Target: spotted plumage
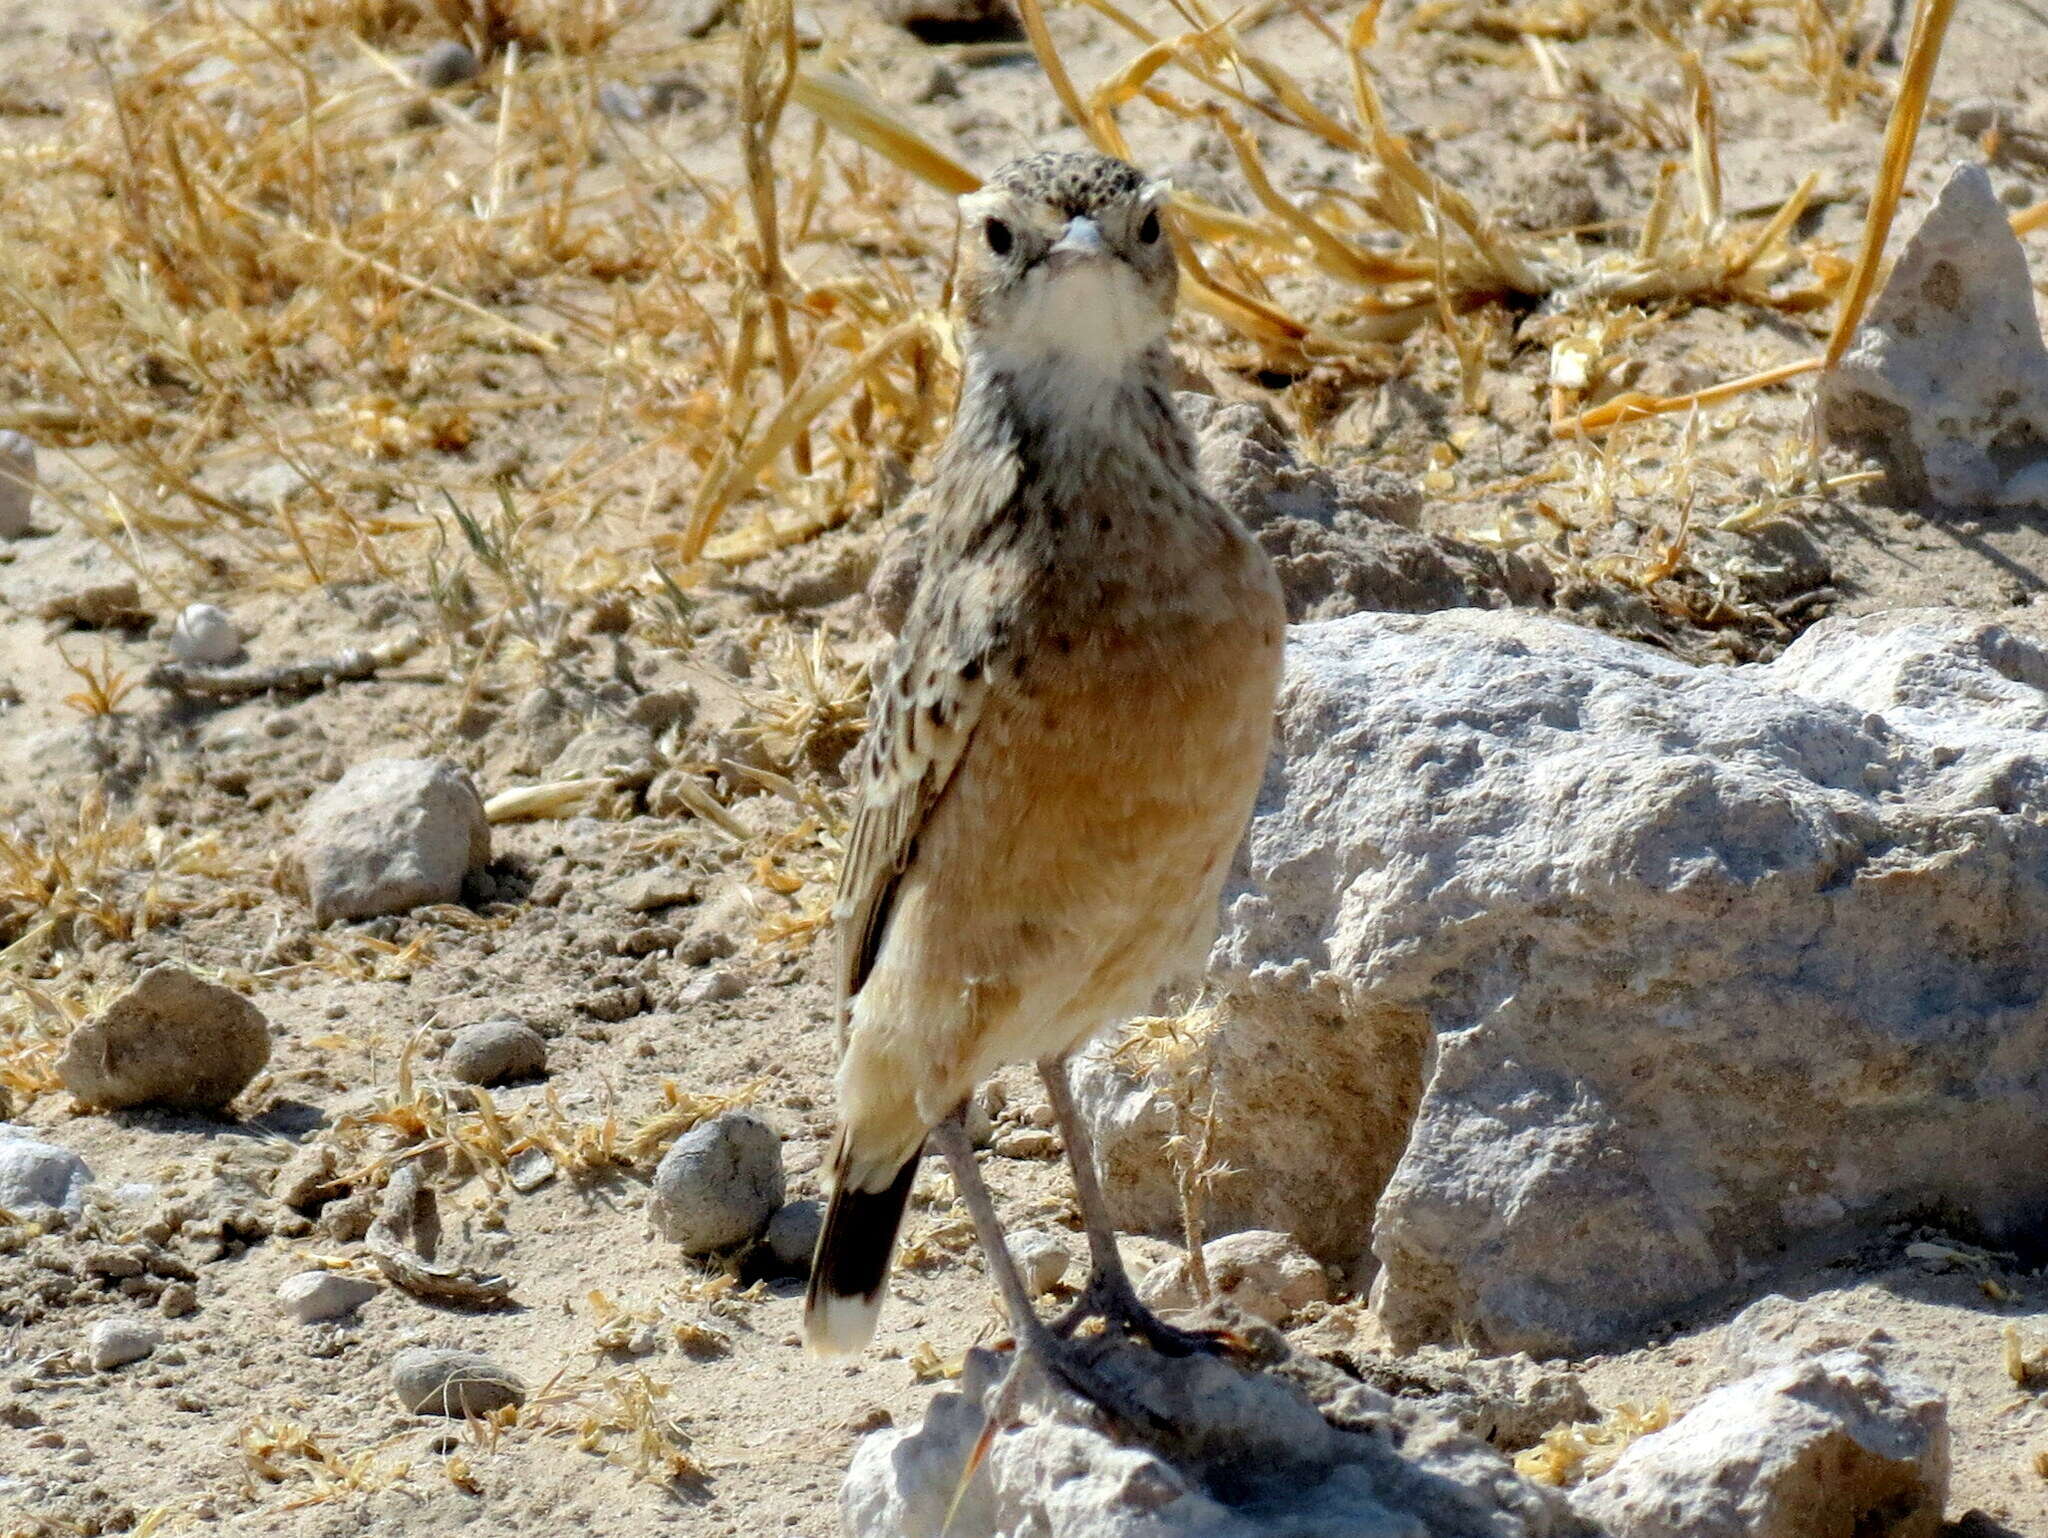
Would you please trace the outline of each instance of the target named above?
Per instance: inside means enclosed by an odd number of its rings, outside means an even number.
[[[962,201],[957,294],[966,365],[955,427],[922,493],[922,574],[890,655],[874,670],[870,725],[838,899],[841,1127],[832,1155],[833,1194],[805,1313],[808,1339],[820,1350],[857,1350],[871,1335],[912,1171],[929,1134],[943,1143],[1005,1292],[1019,1285],[953,1115],[982,1079],[1004,1062],[1038,1061],[1074,1159],[1103,1308],[1148,1333],[1114,1255],[1080,1127],[1066,1105],[1063,1059],[1095,1033],[1146,1006],[1162,981],[1198,966],[1213,932],[1221,881],[1247,818],[1268,748],[1285,614],[1264,552],[1201,486],[1193,443],[1172,402],[1167,336],[1177,280],[1161,185],[1101,155],[1041,154],[1011,163]],[[1045,1352],[1044,1329],[1010,1298],[1013,1321]]]

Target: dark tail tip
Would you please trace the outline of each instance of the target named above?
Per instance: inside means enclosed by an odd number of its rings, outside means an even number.
[[[858,1352],[871,1340],[902,1219],[920,1159],[913,1157],[900,1169],[888,1187],[879,1191],[859,1191],[841,1182],[832,1194],[813,1261],[805,1305],[805,1342],[814,1353],[837,1355]]]

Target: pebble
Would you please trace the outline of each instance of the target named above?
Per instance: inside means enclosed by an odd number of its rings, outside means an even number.
[[[299,1324],[313,1324],[341,1318],[354,1312],[382,1290],[379,1285],[363,1277],[340,1271],[318,1270],[301,1273],[286,1279],[277,1289],[277,1296],[286,1313]]]
[[[638,123],[644,121],[648,114],[648,107],[638,91],[632,86],[620,81],[605,81],[599,85],[597,95],[598,108],[606,115],[627,122]]]
[[[2011,107],[1993,98],[1977,97],[1959,101],[1949,109],[1947,120],[1950,127],[1959,133],[1974,137],[2010,121],[2014,115]]]
[[[411,1413],[451,1416],[480,1415],[525,1401],[526,1387],[518,1377],[480,1353],[436,1347],[416,1346],[400,1350],[392,1361],[392,1385],[400,1401]]]
[[[20,432],[0,430],[0,538],[19,538],[32,532],[31,516],[38,475],[35,444]]]
[[[107,1319],[96,1323],[87,1330],[86,1345],[89,1363],[94,1370],[105,1371],[146,1358],[163,1342],[162,1330],[154,1324],[134,1319]]]
[[[196,1311],[198,1305],[196,1291],[191,1284],[183,1282],[172,1282],[164,1287],[159,1296],[157,1305],[160,1313],[167,1318],[177,1318],[184,1317]]]
[[[659,1234],[694,1255],[732,1249],[757,1237],[782,1205],[786,1194],[780,1137],[752,1113],[734,1110],[696,1127],[677,1140],[657,1166],[649,1201],[649,1216]]]
[[[1059,1152],[1060,1144],[1055,1134],[1048,1130],[1036,1128],[1023,1128],[1004,1131],[993,1139],[991,1146],[993,1152],[1002,1157],[1021,1160],[1051,1158]]]
[[[170,650],[178,662],[190,665],[219,665],[233,662],[242,652],[243,638],[239,629],[227,613],[215,605],[194,602],[177,615],[169,642]]]
[[[824,1205],[815,1199],[801,1199],[786,1204],[774,1214],[766,1229],[763,1241],[780,1266],[788,1272],[799,1274],[808,1273],[823,1221]]]
[[[610,901],[632,913],[644,913],[675,905],[697,902],[701,892],[701,879],[688,871],[664,867],[635,874],[612,883],[605,890]]]
[[[1329,1300],[1331,1293],[1328,1275],[1291,1235],[1268,1230],[1247,1230],[1212,1241],[1203,1247],[1204,1260],[1214,1294],[1275,1326],[1306,1303]],[[1183,1256],[1156,1265],[1140,1286],[1141,1299],[1156,1311],[1192,1308],[1195,1300]]]
[[[457,1031],[445,1054],[444,1064],[451,1076],[466,1085],[489,1086],[513,1080],[543,1076],[546,1072],[546,1041],[535,1031],[517,1019],[501,1018],[470,1025]]]
[[[459,901],[464,877],[485,867],[491,858],[491,836],[480,795],[466,769],[446,759],[374,758],[355,764],[337,781],[319,792],[303,811],[288,861],[311,902],[316,925],[404,913],[417,907]]]
[[[1008,1236],[1008,1247],[1032,1297],[1042,1295],[1063,1280],[1072,1263],[1072,1254],[1067,1245],[1051,1233],[1040,1229],[1025,1228]]]
[[[209,1113],[221,1111],[268,1063],[271,1047],[269,1022],[256,1006],[234,990],[207,981],[172,963],[152,967],[131,989],[74,1032],[55,1068],[60,1081],[81,1102],[109,1110],[145,1104]]]
[[[443,89],[470,81],[479,74],[479,62],[474,52],[465,44],[452,40],[438,43],[425,50],[415,62],[415,74],[420,83],[428,89]]]
[[[0,1122],[0,1208],[25,1216],[34,1211],[59,1211],[75,1216],[82,1211],[86,1189],[93,1179],[92,1171],[80,1156],[66,1148],[35,1139],[22,1129]]]

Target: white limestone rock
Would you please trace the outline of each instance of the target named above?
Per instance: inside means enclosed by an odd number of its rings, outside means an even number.
[[[1572,1491],[1571,1505],[1613,1538],[1845,1538],[1879,1531],[1889,1538],[1933,1538],[1941,1529],[1951,1459],[1945,1401],[1930,1386],[1883,1368],[1859,1351],[1842,1350],[1781,1365],[1711,1393],[1672,1426],[1634,1441],[1607,1472]]]
[[[1499,1453],[1447,1423],[1307,1359],[1289,1358],[1278,1372],[1251,1372],[1206,1354],[1174,1359],[1121,1343],[1101,1348],[1096,1369],[1147,1405],[1174,1430],[1163,1446],[1107,1435],[1095,1413],[1031,1373],[964,1492],[960,1480],[1010,1358],[971,1350],[957,1390],[936,1394],[920,1427],[879,1431],[858,1445],[842,1492],[841,1538],[982,1538],[1029,1533],[1035,1538],[1410,1538],[1592,1538],[1558,1493],[1521,1480]],[[1284,1344],[1268,1332],[1268,1359],[1285,1354]]]
[[[96,1371],[108,1371],[148,1357],[163,1342],[163,1332],[157,1325],[140,1319],[114,1318],[95,1322],[86,1333],[86,1355],[90,1366]]]
[[[2028,1229],[2048,1206],[2048,915],[2048,645],[2014,629],[1944,610],[1821,623],[1771,665],[1712,670],[1537,614],[1459,610],[1419,616],[1362,614],[1293,631],[1275,755],[1229,901],[1210,981],[1220,998],[1213,1157],[1239,1172],[1208,1195],[1208,1232],[1260,1227],[1291,1233],[1320,1260],[1377,1271],[1372,1301],[1396,1343],[1461,1340],[1484,1351],[1574,1355],[1625,1340],[1778,1266],[1788,1244],[1826,1242],[1937,1207],[1996,1237]],[[1120,1227],[1171,1229],[1175,1200],[1163,1102],[1102,1053],[1074,1076]]]
[[[181,610],[173,625],[169,646],[175,660],[186,665],[221,665],[233,662],[242,654],[243,636],[232,618],[223,610],[212,604],[194,603]]]
[[[491,856],[490,830],[476,786],[464,768],[444,759],[380,758],[361,762],[315,796],[303,812],[291,852],[292,867],[313,908],[315,924],[403,913],[420,906],[459,901],[464,877],[488,864]]]
[[[1828,433],[1883,460],[1900,500],[1959,508],[2048,507],[2048,363],[2023,248],[1983,166],[1959,163],[1908,244],[1839,365],[1822,379],[1819,396]]]
[[[301,1324],[314,1324],[345,1318],[384,1290],[376,1283],[364,1277],[340,1271],[316,1270],[293,1275],[280,1284],[277,1290],[278,1300],[286,1315]]]

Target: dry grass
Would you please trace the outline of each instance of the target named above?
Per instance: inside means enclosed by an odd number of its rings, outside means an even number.
[[[1669,1403],[1661,1401],[1647,1408],[1624,1403],[1604,1413],[1600,1421],[1589,1424],[1566,1423],[1552,1428],[1539,1443],[1517,1454],[1513,1460],[1516,1472],[1539,1483],[1566,1488],[1606,1472],[1634,1440],[1663,1429],[1673,1423]]]

